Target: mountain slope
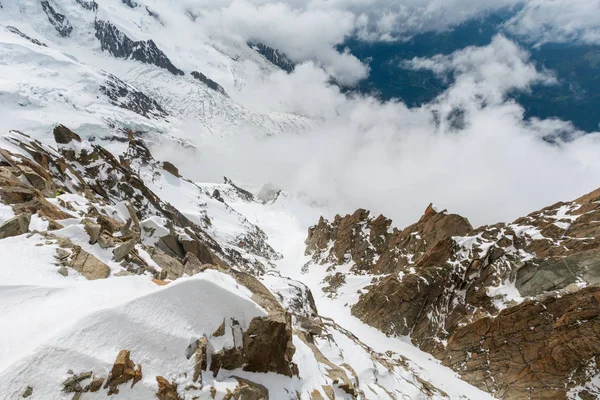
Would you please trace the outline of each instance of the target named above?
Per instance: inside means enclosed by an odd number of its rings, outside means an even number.
[[[371,333],[368,345],[359,330],[344,328],[341,318],[323,318],[307,285],[284,276],[287,265],[302,266],[284,246],[281,255],[276,249],[297,230],[285,224],[273,248],[266,233],[257,225],[256,213],[267,216],[282,204],[284,193],[266,204],[256,200],[254,195],[229,181],[223,184],[198,184],[184,179],[172,164],[158,162],[131,130],[126,151],[117,157],[104,148],[83,140],[78,134],[61,125],[53,129],[55,145],[47,145],[20,132],[12,131],[0,143],[0,197],[1,207],[0,248],[5,259],[0,268],[4,348],[0,368],[0,392],[15,399],[27,393],[34,398],[95,398],[103,397],[135,399],[157,398],[248,398],[308,398],[394,398],[400,395],[416,399],[485,398],[485,394],[462,382],[448,370],[414,350],[412,346]],[[353,318],[347,323],[366,328]],[[301,239],[292,245],[301,250]]]

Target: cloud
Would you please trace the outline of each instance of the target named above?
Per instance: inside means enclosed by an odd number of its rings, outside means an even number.
[[[553,41],[562,42],[576,40],[588,43],[600,43],[600,0],[489,0],[300,0],[208,0],[199,5],[195,1],[183,0],[185,10],[192,10],[198,17],[197,25],[212,37],[218,36],[243,42],[255,40],[281,50],[293,60],[300,63],[310,61],[322,67],[344,85],[353,85],[368,76],[369,68],[353,55],[338,48],[351,36],[368,41],[382,41],[405,40],[418,33],[449,30],[466,21],[484,16],[496,11],[510,9],[515,15],[504,24],[504,29],[512,35],[516,35],[527,41],[538,43]]]
[[[529,0],[519,12],[504,25],[507,31],[523,38],[528,41],[540,44],[551,42],[581,42],[589,44],[600,44],[600,0],[580,0],[576,1],[566,0]]]
[[[552,84],[554,78],[549,72],[537,69],[529,60],[528,53],[503,36],[497,36],[488,46],[467,48],[449,55],[408,61],[415,68],[427,68],[455,78],[449,88],[430,104],[410,109],[401,102],[381,102],[369,96],[347,96],[328,83],[327,74],[312,63],[304,64],[291,74],[277,73],[248,84],[240,95],[240,101],[246,105],[257,104],[272,112],[289,112],[307,115],[317,121],[313,129],[298,135],[287,135],[258,139],[242,129],[237,136],[224,139],[209,135],[191,137],[198,142],[199,154],[178,167],[198,180],[214,180],[226,175],[240,182],[263,183],[269,182],[295,193],[302,192],[330,206],[337,212],[350,212],[359,207],[364,207],[393,218],[399,227],[414,222],[430,202],[466,216],[475,224],[510,220],[556,201],[574,198],[599,186],[600,166],[597,155],[600,150],[600,133],[584,135],[567,122],[554,119],[524,120],[522,106],[506,98],[508,93],[515,90],[528,90],[535,84]],[[568,134],[575,139],[565,143],[559,138]],[[542,138],[555,137],[554,145]]]

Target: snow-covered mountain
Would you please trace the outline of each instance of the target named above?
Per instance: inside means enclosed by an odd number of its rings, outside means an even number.
[[[300,134],[322,123],[318,118],[255,107],[241,94],[246,86],[299,68],[284,52],[249,38],[208,34],[199,26],[204,5],[182,0],[0,0],[0,343],[0,397],[10,399],[229,399],[391,399],[594,398],[599,395],[598,229],[598,192],[547,208],[511,223],[473,228],[467,219],[428,207],[420,221],[402,230],[391,228],[391,219],[373,217],[365,210],[329,221],[322,217],[336,214],[336,205],[323,205],[304,194],[290,193],[259,181],[244,185],[226,178],[221,182],[197,182],[177,166],[204,152],[190,136],[225,137],[231,140]],[[171,148],[171,159],[160,159],[153,149]]]

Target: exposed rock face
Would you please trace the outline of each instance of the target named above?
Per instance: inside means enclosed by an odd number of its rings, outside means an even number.
[[[89,11],[96,12],[98,9],[98,4],[93,0],[76,0],[77,3],[83,8]]]
[[[388,334],[410,336],[413,342],[459,372],[465,380],[502,398],[567,398],[567,393],[579,392],[600,371],[595,361],[600,354],[599,302],[600,264],[600,189],[572,202],[557,203],[508,224],[498,224],[472,229],[464,218],[440,212],[429,206],[419,221],[401,231],[389,229],[391,221],[381,216],[372,220],[364,209],[329,223],[323,219],[309,230],[306,253],[314,258],[305,268],[324,268],[316,264],[329,265],[326,290],[334,292],[345,284],[343,273],[336,270],[338,264],[351,264],[350,273],[374,277],[361,292],[351,311],[358,318]]]
[[[241,367],[244,371],[257,372],[275,372],[279,374],[288,376],[297,375],[297,366],[291,362],[296,348],[292,343],[293,331],[291,317],[275,298],[267,288],[251,275],[233,270],[227,270],[238,282],[252,291],[254,300],[270,313],[265,317],[257,317],[252,320],[247,330],[243,332],[242,343],[237,347],[222,350],[213,354],[210,369],[216,375],[221,368],[232,370]],[[239,330],[239,326],[233,321],[229,328],[233,331]]]
[[[6,26],[7,29],[11,32],[35,44],[42,47],[48,47],[47,45],[42,42],[27,35],[23,33],[19,30],[16,28],[12,26]]]
[[[68,20],[64,14],[62,14],[54,9],[47,0],[42,0],[40,4],[41,4],[42,8],[46,14],[50,23],[52,24],[61,37],[67,37],[72,33],[73,28]]]
[[[293,71],[295,67],[295,63],[288,58],[285,54],[276,49],[270,47],[264,44],[256,42],[252,42],[247,45],[262,55],[269,61],[273,64],[285,71],[289,73]]]
[[[501,398],[515,399],[542,398],[554,399],[565,398],[569,388],[585,381],[589,374],[597,374],[600,370],[594,359],[600,354],[600,287],[590,287],[560,296],[551,296],[538,300],[529,300],[501,312],[495,317],[487,317],[456,330],[449,339],[447,353],[443,359],[444,363],[461,372],[463,378]]]
[[[22,213],[8,220],[0,226],[0,239],[24,234],[28,232],[31,218],[31,214],[26,213]]]
[[[184,72],[174,66],[169,59],[156,45],[153,40],[141,41],[134,41],[109,22],[101,20],[95,20],[96,37],[100,42],[102,51],[107,51],[115,57],[128,59],[129,58],[148,64],[152,64],[165,69],[175,75],[184,75]]]
[[[100,91],[107,96],[112,104],[131,111],[150,119],[153,118],[157,119],[161,118],[165,118],[168,114],[158,102],[133,86],[123,81],[117,77],[111,74],[106,74],[106,80],[104,85],[100,86]]]
[[[205,75],[197,71],[192,71],[191,74],[194,78],[202,82],[211,89],[220,93],[224,95],[227,95],[223,87],[216,82],[209,78]]]

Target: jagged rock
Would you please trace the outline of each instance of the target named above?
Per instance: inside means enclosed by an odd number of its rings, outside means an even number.
[[[228,399],[239,400],[269,400],[269,392],[267,388],[257,383],[238,377],[234,377],[238,382],[238,384],[232,394],[224,396],[224,400],[230,400]]]
[[[448,341],[448,352],[443,359],[444,363],[460,371],[463,379],[485,390],[494,391],[499,398],[514,399],[528,399],[532,393],[537,398],[565,399],[569,388],[581,384],[587,377],[585,370],[589,360],[600,355],[600,288],[587,288],[561,297],[550,297],[542,301],[528,301],[503,311],[496,317],[488,317],[457,329]]]
[[[53,132],[54,138],[57,144],[67,144],[74,140],[74,141],[81,142],[82,140],[80,136],[63,125],[59,125],[54,128]]]
[[[31,214],[27,213],[22,213],[10,219],[5,222],[0,227],[0,239],[14,236],[18,236],[29,232],[29,226],[31,218]]]
[[[104,388],[109,388],[108,395],[119,392],[118,386],[119,386],[132,380],[131,388],[142,378],[142,368],[140,364],[136,365],[130,358],[130,350],[121,350],[117,356],[112,369],[108,376]]]
[[[81,5],[80,6],[89,11],[96,12],[98,9],[98,4],[93,0],[76,0],[77,3]]]
[[[162,268],[162,277],[174,280],[182,276],[184,271],[184,266],[176,259],[158,250],[150,257]]]
[[[177,235],[170,234],[165,236],[161,237],[157,243],[157,247],[173,257],[182,258],[185,256],[186,252],[181,243],[178,239]]]
[[[101,225],[101,231],[105,231],[112,235],[117,232],[118,232],[122,229],[124,224],[116,220],[105,215],[100,215],[97,219],[97,223]]]
[[[99,224],[93,223],[91,220],[87,219],[84,222],[84,228],[86,232],[90,236],[90,240],[89,243],[94,245],[97,241],[103,227]]]
[[[97,241],[101,248],[105,249],[115,247],[116,243],[117,243],[115,239],[110,235],[103,232],[98,236]]]
[[[202,264],[211,264],[218,263],[219,260],[213,254],[210,249],[198,240],[187,240],[183,239],[179,241],[184,252],[184,254],[190,253],[194,255]]]
[[[27,386],[23,393],[21,397],[24,398],[29,398],[33,393],[33,387],[29,386]]]
[[[141,41],[134,41],[109,22],[98,19],[94,23],[95,29],[95,36],[100,42],[102,51],[107,51],[114,56],[120,58],[129,58],[149,64],[153,64],[161,68],[166,69],[174,75],[184,75],[184,72],[174,66],[169,59],[156,45],[153,40]]]
[[[7,30],[8,30],[13,33],[20,36],[25,39],[39,46],[44,47],[48,47],[46,44],[23,33],[19,30],[16,28],[12,26],[6,26]]]
[[[71,267],[82,274],[87,280],[104,279],[110,275],[110,268],[97,258],[80,248],[76,250],[71,263]]]
[[[71,25],[66,16],[56,11],[50,4],[47,0],[42,0],[41,2],[42,8],[46,14],[50,22],[55,28],[59,35],[63,37],[68,37],[74,28]]]
[[[193,381],[202,384],[202,371],[206,371],[208,368],[208,347],[209,345],[208,340],[205,336],[196,341],[195,346],[196,348],[194,352],[194,368]]]
[[[203,265],[206,265],[200,261],[195,255],[191,253],[187,253],[183,260],[184,274],[192,276],[203,271]]]
[[[55,258],[60,261],[66,260],[71,254],[70,252],[65,250],[65,249],[59,247],[59,248],[56,249],[56,253]]]
[[[222,94],[226,96],[227,95],[223,87],[216,82],[209,78],[205,75],[197,71],[192,71],[191,74],[194,78],[202,82],[208,86],[209,88]]]
[[[43,193],[31,186],[19,180],[19,178],[4,167],[0,167],[0,201],[5,204],[11,205],[16,214],[27,212],[31,214],[38,214],[46,217],[52,220],[58,220],[70,218],[71,216],[65,213],[45,199]]]
[[[124,243],[123,243],[117,247],[113,250],[113,255],[115,262],[119,262],[125,258],[135,247],[137,243],[137,239],[131,239]]]
[[[177,391],[177,383],[171,383],[161,376],[157,376],[156,378],[158,385],[158,391],[155,396],[160,400],[182,400]]]
[[[163,164],[163,169],[171,174],[176,177],[180,177],[180,175],[178,169],[171,163],[167,161],[164,161]]]
[[[295,63],[289,59],[286,55],[278,50],[268,46],[262,43],[254,42],[249,42],[247,45],[265,57],[269,61],[273,64],[285,71],[289,73],[293,71],[295,67]]]
[[[212,372],[216,375],[221,368],[232,370],[238,368],[251,372],[275,372],[282,375],[290,376],[297,375],[297,366],[292,361],[295,348],[292,342],[293,331],[292,333],[291,315],[285,311],[269,290],[254,277],[246,273],[231,270],[227,270],[238,282],[250,290],[253,294],[252,299],[269,312],[267,317],[256,317],[252,319],[248,328],[243,334],[241,347],[235,347],[226,349],[213,353],[210,368]]]
[[[110,74],[106,74],[106,79],[105,84],[100,86],[100,91],[108,97],[111,104],[134,112],[147,118],[165,118],[168,114],[160,104],[154,99],[139,90],[133,86]]]
[[[63,387],[63,391],[66,393],[83,392],[85,387],[82,387],[81,382],[91,378],[93,373],[90,370],[89,372],[85,372],[72,376],[66,380],[62,383]]]
[[[91,382],[89,386],[89,391],[92,392],[96,392],[100,390],[105,379],[102,377],[94,377]]]

